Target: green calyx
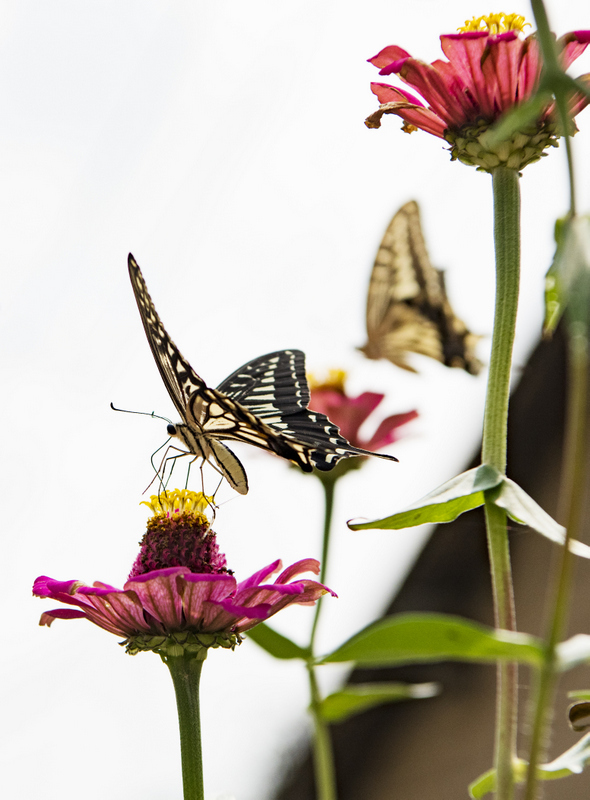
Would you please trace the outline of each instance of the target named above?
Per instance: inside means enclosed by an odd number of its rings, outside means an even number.
[[[138,634],[128,638],[120,643],[126,650],[127,654],[134,655],[143,651],[153,651],[158,653],[162,656],[174,656],[191,655],[201,660],[205,659],[209,648],[221,648],[234,650],[242,641],[242,637],[238,634],[228,632],[208,633],[196,633],[188,631],[183,631],[167,635]]]
[[[524,130],[515,132],[511,137],[493,146],[489,147],[485,134],[492,125],[487,122],[466,126],[457,131],[446,129],[444,136],[450,146],[451,160],[458,160],[467,165],[476,167],[480,171],[491,173],[495,168],[504,167],[517,171],[547,155],[543,151],[550,147],[558,147],[558,125],[548,117]]]

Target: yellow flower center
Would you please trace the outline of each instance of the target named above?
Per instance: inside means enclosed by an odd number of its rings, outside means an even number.
[[[197,493],[186,489],[182,490],[174,489],[176,490],[166,491],[159,495],[152,495],[149,502],[143,500],[141,504],[146,505],[152,512],[155,517],[170,517],[174,515],[184,515],[204,516],[204,513],[208,507],[213,507],[213,498],[207,496],[202,492]]]
[[[330,369],[327,376],[322,380],[318,380],[313,374],[309,373],[307,375],[309,386],[311,391],[326,390],[331,390],[339,393],[343,395],[345,394],[345,389],[346,373],[344,370],[334,369]]]
[[[464,26],[457,28],[459,32],[487,31],[490,34],[498,34],[514,30],[523,33],[526,26],[531,27],[522,15],[514,14],[506,14],[502,12],[499,13],[485,15],[478,17],[474,17],[470,20],[466,20]]]

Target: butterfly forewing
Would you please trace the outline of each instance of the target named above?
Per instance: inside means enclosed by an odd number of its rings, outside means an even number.
[[[185,419],[188,400],[191,395],[204,389],[206,385],[184,358],[167,333],[151,299],[138,264],[130,253],[128,260],[129,275],[146,335],[155,360],[165,385],[181,417]]]
[[[475,375],[482,367],[475,355],[475,347],[478,339],[453,312],[446,294],[442,272],[434,268],[429,259],[421,227],[418,204],[412,201],[403,206],[393,217],[382,240],[370,279],[367,302],[367,327],[368,341],[361,349],[367,357],[375,359],[384,358],[405,369],[415,371],[405,360],[410,351],[434,358],[449,366],[462,368]]]

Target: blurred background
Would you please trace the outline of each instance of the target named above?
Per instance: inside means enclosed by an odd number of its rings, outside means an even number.
[[[378,105],[368,86],[378,72],[365,60],[393,42],[428,62],[440,57],[438,36],[491,9],[471,1],[367,0],[363,3],[301,0],[297,4],[128,0],[94,3],[26,1],[2,4],[0,33],[1,319],[4,420],[2,483],[11,510],[5,517],[6,560],[2,588],[7,627],[2,658],[3,785],[10,796],[55,799],[82,787],[86,798],[181,798],[178,734],[172,684],[158,657],[126,657],[115,638],[82,621],[56,622],[51,631],[37,627],[38,617],[53,605],[30,597],[35,576],[124,584],[149,512],[139,504],[152,475],[149,457],[166,439],[165,422],[112,412],[108,404],[177,418],[149,351],[127,274],[127,252],[134,253],[168,332],[199,374],[213,387],[245,361],[275,349],[296,347],[306,351],[309,370],[347,369],[349,394],[378,390],[387,396],[375,417],[416,409],[420,415],[391,449],[400,464],[375,459],[343,479],[336,502],[329,583],[340,597],[326,603],[319,645],[327,651],[385,610],[426,542],[430,530],[349,532],[344,522],[352,517],[376,518],[398,510],[463,469],[478,449],[485,381],[416,356],[417,375],[361,357],[367,284],[376,250],[391,215],[410,198],[418,200],[431,260],[445,271],[448,293],[458,315],[482,338],[479,356],[487,361],[493,317],[493,256],[490,177],[450,161],[442,141],[426,134],[402,135],[397,118],[386,118],[381,131],[369,131],[362,122]],[[277,663],[248,640],[235,653],[211,652],[202,677],[202,715],[207,798],[271,799],[284,773],[292,769],[309,736],[306,677],[298,663]],[[222,486],[214,529],[239,580],[279,557],[287,564],[319,553],[323,509],[320,483],[254,448],[235,447],[247,470],[251,493],[241,498]],[[522,297],[515,350],[515,381],[538,339],[543,313],[543,277],[553,256],[553,221],[568,209],[564,148],[526,169],[522,182]],[[556,34],[590,26],[587,2],[547,3]],[[304,644],[313,614],[297,607],[276,617],[272,625]],[[581,132],[574,142],[579,176],[590,174],[588,111],[577,117]],[[326,691],[338,685],[347,673],[335,666],[322,674]],[[579,208],[590,208],[590,185],[579,180]],[[590,70],[587,53],[571,69],[575,76]],[[504,10],[532,16],[526,2]]]

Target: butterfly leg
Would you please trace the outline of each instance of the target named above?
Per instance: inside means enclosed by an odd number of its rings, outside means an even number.
[[[153,453],[150,460],[155,473],[153,478],[144,491],[145,494],[157,478],[159,482],[159,488],[158,495],[166,491],[167,484],[170,479],[177,458],[183,457],[192,453],[182,450],[172,445],[168,445],[169,439]],[[157,453],[161,451],[165,447],[167,447],[158,466],[154,463],[154,458]],[[168,476],[167,481],[164,481],[167,465],[170,460],[174,462]],[[171,456],[167,455],[172,450],[176,450],[178,454]]]

